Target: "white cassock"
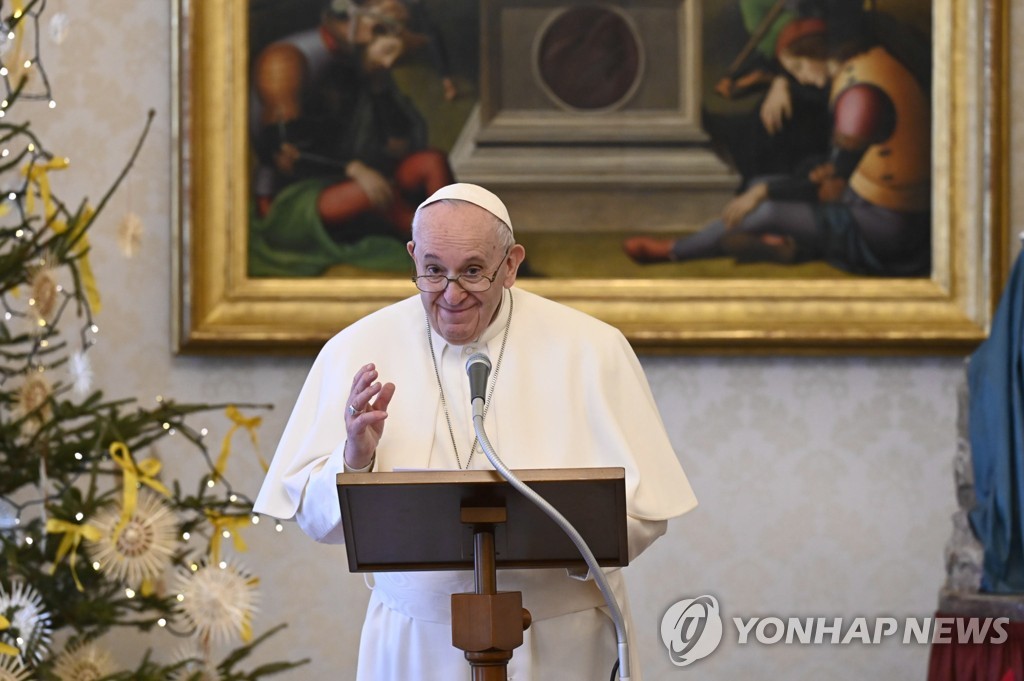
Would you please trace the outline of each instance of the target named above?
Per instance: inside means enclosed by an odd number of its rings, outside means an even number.
[[[344,543],[335,476],[344,471],[345,413],[352,379],[361,366],[374,362],[382,382],[395,382],[396,388],[373,470],[457,468],[453,436],[464,468],[474,439],[465,362],[475,352],[486,352],[492,363],[485,429],[499,457],[512,469],[619,467],[625,469],[629,553],[633,558],[666,530],[666,520],[692,509],[697,502],[669,441],[641,367],[628,342],[617,329],[580,312],[517,288],[506,291],[494,321],[476,342],[463,346],[450,345],[434,331],[432,338],[448,411],[444,409],[427,339],[427,321],[418,295],[366,316],[331,339],[320,352],[301,391],[255,505],[255,511],[283,519],[295,518],[305,532],[319,542]],[[474,591],[472,571],[377,573],[361,636],[358,681],[390,681],[470,679],[470,668],[461,651],[451,645],[450,594]],[[590,681],[608,678],[617,653],[613,626],[596,583],[562,569],[498,571],[498,589],[521,592],[534,621],[508,667],[512,681]],[[620,570],[612,568],[607,574],[626,616],[629,611]],[[492,468],[478,445],[468,468]],[[632,652],[632,680],[640,681],[638,652]]]

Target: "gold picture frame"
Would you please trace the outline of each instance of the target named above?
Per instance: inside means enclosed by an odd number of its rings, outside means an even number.
[[[619,327],[638,351],[681,353],[964,353],[986,337],[994,305],[1009,272],[1008,179],[1008,51],[1008,0],[935,0],[933,7],[933,270],[930,279],[861,278],[813,280],[520,279],[517,285],[578,308]],[[247,2],[232,0],[177,0],[174,9],[174,216],[174,345],[178,352],[257,351],[309,351],[358,318],[413,293],[408,280],[359,280],[328,278],[249,278],[246,270],[247,190]]]

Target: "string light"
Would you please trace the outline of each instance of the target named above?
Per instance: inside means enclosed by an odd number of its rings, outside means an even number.
[[[275,525],[275,531],[280,532],[282,532],[284,528],[283,529],[283,525],[279,522],[278,521]]]
[[[184,541],[189,541],[190,537],[190,533],[186,531],[182,533],[182,537]]]
[[[136,593],[135,591],[130,588],[126,588],[125,590],[125,594],[127,598],[131,599],[135,597]]]
[[[260,521],[260,517],[257,515],[253,515],[251,519],[252,524],[257,525],[258,525]]]

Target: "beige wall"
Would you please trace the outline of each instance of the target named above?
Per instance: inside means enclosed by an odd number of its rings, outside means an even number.
[[[944,576],[943,551],[954,506],[951,461],[954,453],[955,391],[962,374],[961,358],[643,358],[655,395],[701,503],[629,570],[641,652],[649,679],[682,679],[687,672],[672,668],[656,634],[662,612],[679,598],[709,593],[718,596],[725,615],[929,616]],[[72,169],[54,180],[66,199],[97,198],[128,155],[149,107],[159,112],[150,138],[130,177],[93,232],[94,262],[105,303],[98,317],[101,342],[92,354],[98,381],[111,395],[136,395],[147,401],[162,393],[186,401],[255,400],[274,404],[260,432],[268,457],[311,360],[258,357],[178,358],[170,352],[171,264],[170,3],[49,0],[49,12],[66,11],[71,19],[70,34],[62,46],[48,46],[44,60],[55,87],[57,109],[38,108],[33,123],[54,152],[72,157]],[[291,626],[266,645],[264,657],[312,657],[313,664],[290,679],[353,678],[358,629],[367,594],[360,577],[347,575],[342,548],[316,546],[291,525],[280,535],[263,523],[247,533],[251,550],[241,558],[262,577],[262,609],[255,624],[259,631],[285,619]],[[922,646],[741,647],[727,644],[695,670],[705,679],[762,678],[861,680],[923,678],[929,652]],[[117,223],[131,210],[146,224],[141,254],[128,260],[116,248]],[[255,494],[262,475],[241,447],[231,469],[236,484]],[[170,445],[160,449],[171,470],[183,476],[194,466]],[[1024,127],[1014,127],[1013,149],[1024,147]],[[168,654],[179,642],[161,639],[158,654]],[[1020,192],[1013,198],[1013,216],[1024,215]],[[134,662],[136,652],[121,644],[119,655]],[[222,421],[210,417],[209,426],[223,433]]]

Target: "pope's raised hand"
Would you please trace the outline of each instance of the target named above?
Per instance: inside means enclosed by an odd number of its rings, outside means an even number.
[[[350,468],[363,468],[370,464],[383,433],[388,406],[395,392],[395,385],[391,383],[382,383],[378,381],[378,373],[374,364],[368,364],[359,369],[353,379],[350,393],[344,416],[347,436],[344,455],[346,463]]]

